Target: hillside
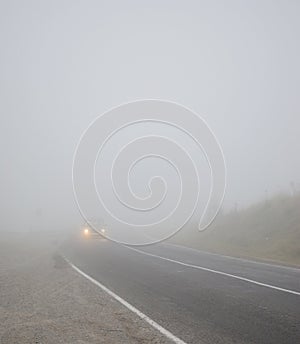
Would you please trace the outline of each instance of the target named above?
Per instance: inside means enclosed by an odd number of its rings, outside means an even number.
[[[247,257],[266,260],[272,260],[285,263],[300,265],[300,193],[293,196],[282,194],[274,196],[272,199],[255,204],[245,209],[219,215],[213,224],[208,229],[203,232],[197,232],[197,225],[191,226],[187,229],[182,231],[172,239],[173,242],[195,248],[228,255],[243,257]]]

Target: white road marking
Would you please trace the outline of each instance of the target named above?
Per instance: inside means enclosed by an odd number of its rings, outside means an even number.
[[[120,303],[154,328],[167,338],[177,344],[187,344],[187,343],[177,337],[157,323],[149,317],[140,311],[132,305],[122,298],[93,278],[85,273],[72,263],[66,258],[64,256],[64,258],[73,269],[81,275],[93,283],[104,291]]]
[[[220,271],[211,269],[196,265],[190,264],[164,257],[146,252],[132,247],[126,246],[129,249],[145,255],[153,257],[181,265],[187,267],[194,268],[200,270],[206,271],[225,276],[229,277],[243,281],[257,285],[265,287],[288,293],[300,296],[300,292],[283,288],[276,286],[264,283],[254,280],[239,276]]]
[[[291,270],[300,273],[300,268],[296,267],[289,266],[283,265],[278,265],[277,262],[271,263],[260,261],[253,260],[244,258],[231,256],[227,255],[221,254],[205,251],[198,249],[180,245],[175,244],[171,243],[164,243],[164,245],[168,246],[172,246],[181,249],[189,250],[198,253],[202,254],[215,256],[232,260],[236,260],[239,261],[253,264],[269,266],[274,268]]]

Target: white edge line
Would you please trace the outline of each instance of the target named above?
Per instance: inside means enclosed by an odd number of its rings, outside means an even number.
[[[216,253],[198,249],[178,244],[170,243],[164,243],[164,245],[171,246],[182,249],[191,250],[189,251],[194,251],[197,253],[205,254],[207,255],[211,255],[223,258],[245,262],[253,264],[264,265],[279,269],[284,269],[291,270],[296,272],[300,272],[300,268],[295,266],[282,265],[278,264],[279,262],[274,261],[274,264],[272,263],[244,258],[240,257],[231,256],[223,254]]]
[[[146,255],[160,259],[174,263],[184,266],[210,272],[229,277],[244,281],[250,283],[261,286],[266,287],[280,291],[300,296],[300,292],[279,287],[267,284],[250,279],[243,277],[227,273],[220,271],[207,268],[196,265],[186,263],[153,254],[146,252],[127,246],[125,247],[129,248],[129,249],[140,253]]]
[[[177,344],[187,344],[187,343],[177,337],[157,323],[146,315],[133,306],[125,300],[123,299],[112,291],[96,280],[87,274],[85,273],[72,263],[65,257],[64,258],[66,261],[74,270],[87,279],[100,288],[120,303],[154,328],[159,331],[159,332],[170,340]]]

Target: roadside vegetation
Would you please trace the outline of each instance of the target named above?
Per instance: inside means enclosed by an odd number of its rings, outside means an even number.
[[[194,225],[176,235],[172,240],[179,244],[203,250],[227,255],[274,261],[300,266],[300,192],[293,195],[279,194],[268,200],[260,202],[241,210],[234,210],[225,214],[220,214],[211,226],[203,232],[198,232]]]

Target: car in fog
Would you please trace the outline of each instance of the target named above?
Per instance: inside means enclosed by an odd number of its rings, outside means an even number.
[[[97,238],[101,239],[105,238],[106,230],[106,229],[103,225],[99,226],[100,225],[94,222],[90,224],[89,223],[85,223],[82,227],[81,225],[81,233],[83,237],[87,239],[90,238]]]

